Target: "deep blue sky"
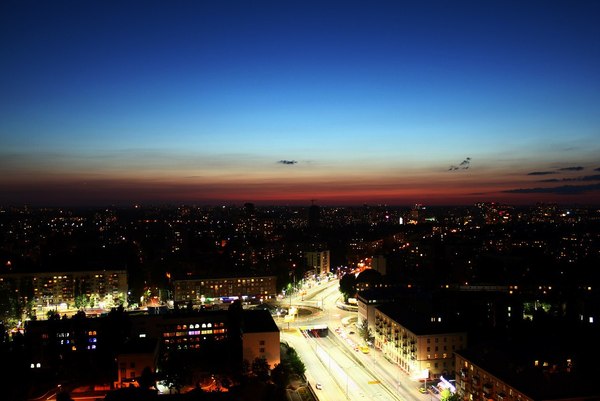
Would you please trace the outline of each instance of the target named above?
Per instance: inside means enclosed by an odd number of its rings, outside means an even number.
[[[468,203],[479,200],[497,200],[515,203],[542,201],[600,204],[600,1],[401,2],[251,1],[126,1],[3,1],[0,13],[0,203],[93,204],[147,202],[307,202],[315,198],[321,203]]]

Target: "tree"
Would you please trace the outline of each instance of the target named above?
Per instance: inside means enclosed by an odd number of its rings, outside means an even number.
[[[99,295],[95,293],[92,293],[89,298],[89,300],[88,305],[93,308],[98,307]]]
[[[258,357],[256,358],[255,358],[252,364],[252,372],[260,379],[264,381],[268,379],[270,371],[270,368],[268,363],[264,357]]]
[[[183,386],[183,372],[179,369],[173,364],[169,364],[171,365],[163,372],[164,376],[163,381],[164,385],[168,388],[170,393],[174,390],[178,393]]]
[[[291,367],[294,372],[299,375],[304,375],[306,368],[304,364],[298,355],[295,349],[290,347],[287,351],[287,357],[289,361]]]
[[[89,300],[87,296],[84,294],[80,294],[82,295],[77,295],[74,300],[74,304],[77,309],[82,309],[89,305]]]
[[[188,367],[185,359],[181,353],[173,350],[170,350],[160,361],[159,370],[162,376],[161,379],[162,384],[168,388],[170,393],[175,390],[178,394],[184,383],[184,376]]]
[[[141,388],[148,389],[155,387],[155,378],[154,374],[150,368],[150,367],[146,366],[142,371],[139,380],[139,384]]]
[[[461,397],[457,394],[459,393],[452,393],[447,389],[443,389],[440,395],[440,400],[443,401],[461,401]]]
[[[361,339],[362,338],[365,342],[369,343],[373,343],[374,339],[374,337],[371,330],[368,325],[368,322],[365,318],[358,327],[358,333]]]
[[[346,274],[342,276],[339,282],[339,287],[340,291],[344,297],[344,302],[347,302],[349,298],[354,296],[356,292],[356,277],[352,274]]]
[[[242,362],[241,367],[241,374],[243,375],[247,375],[250,371],[250,362],[246,359],[245,358]]]
[[[291,372],[291,368],[287,362],[283,362],[278,364],[272,369],[271,373],[271,377],[273,381],[278,387],[285,388],[289,382]]]

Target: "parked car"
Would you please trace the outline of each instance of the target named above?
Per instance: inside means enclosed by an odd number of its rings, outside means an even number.
[[[322,385],[320,383],[316,383],[316,389],[320,390],[322,389]]]

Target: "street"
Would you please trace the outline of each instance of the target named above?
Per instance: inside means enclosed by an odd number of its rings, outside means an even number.
[[[312,313],[297,318],[293,321],[285,323],[278,317],[277,322],[281,330],[281,342],[287,342],[296,349],[306,366],[306,376],[321,401],[346,399],[350,401],[365,400],[405,400],[428,401],[435,398],[432,394],[422,394],[417,391],[420,383],[412,380],[396,365],[385,359],[379,351],[371,347],[368,354],[358,351],[358,346],[361,342],[355,325],[357,312],[340,309],[337,304],[341,301],[338,279],[299,292],[303,295],[294,295],[280,302],[294,307],[311,309]],[[326,324],[329,329],[328,336],[320,337],[306,334],[301,330]],[[352,322],[346,328],[343,324],[350,320]],[[321,384],[321,389],[316,389],[315,383]]]

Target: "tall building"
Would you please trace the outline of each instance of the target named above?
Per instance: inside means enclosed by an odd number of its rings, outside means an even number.
[[[329,249],[324,251],[314,251],[306,252],[305,255],[307,266],[307,270],[314,270],[314,274],[318,276],[327,275],[330,271],[330,253]]]
[[[387,273],[387,262],[385,256],[381,255],[377,255],[372,258],[371,263],[371,268],[376,271],[380,273],[384,277]]]
[[[321,211],[319,206],[313,204],[309,207],[308,214],[308,224],[310,228],[316,228],[320,226]]]

